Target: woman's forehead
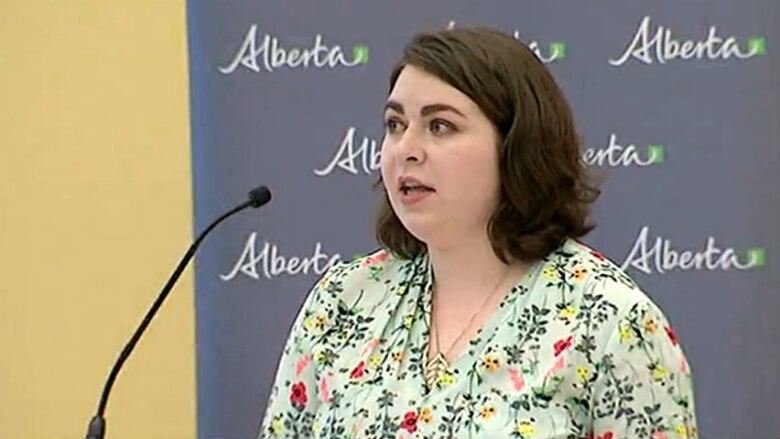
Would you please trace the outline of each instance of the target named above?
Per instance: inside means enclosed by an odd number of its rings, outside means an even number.
[[[419,68],[412,66],[406,66],[401,72],[388,97],[388,101],[402,105],[406,114],[419,114],[421,109],[428,106],[442,104],[453,107],[465,115],[478,110],[476,104],[466,95],[456,88],[435,76]]]

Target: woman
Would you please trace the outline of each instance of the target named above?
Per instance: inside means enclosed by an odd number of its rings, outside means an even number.
[[[575,240],[591,230],[586,216],[599,191],[588,183],[569,107],[550,74],[525,45],[499,32],[480,28],[448,30],[414,37],[392,74],[384,116],[386,129],[382,147],[381,184],[387,197],[377,223],[377,237],[384,247],[370,255],[332,267],[310,293],[294,325],[284,352],[261,431],[260,438],[589,438],[594,439],[695,437],[697,433],[689,368],[677,340],[664,315],[624,272],[597,252]]]

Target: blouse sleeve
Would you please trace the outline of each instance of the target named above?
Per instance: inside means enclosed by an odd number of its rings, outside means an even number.
[[[312,356],[312,344],[326,323],[327,315],[325,308],[325,297],[334,278],[339,269],[338,264],[329,269],[308,295],[292,326],[279,363],[271,393],[257,439],[278,438],[300,438],[309,436],[320,401],[316,374]]]
[[[698,438],[696,423],[692,381],[690,369],[676,336],[662,312],[648,299],[633,305],[621,319],[605,345],[605,352],[597,366],[598,378],[594,384],[593,415],[593,439],[640,438],[661,439]]]

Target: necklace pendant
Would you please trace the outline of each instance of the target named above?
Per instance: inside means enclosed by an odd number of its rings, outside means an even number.
[[[425,377],[426,383],[429,389],[433,389],[436,384],[444,373],[448,372],[449,365],[445,357],[441,352],[437,352],[428,362],[425,367]]]

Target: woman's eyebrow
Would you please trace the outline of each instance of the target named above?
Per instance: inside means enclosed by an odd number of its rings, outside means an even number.
[[[453,112],[466,119],[466,117],[463,113],[454,107],[450,105],[441,103],[434,103],[436,104],[425,105],[421,110],[421,115],[425,116],[433,113],[440,112],[448,111]]]
[[[424,106],[419,113],[423,116],[426,116],[437,112],[450,111],[455,113],[466,119],[466,116],[461,111],[450,105],[442,103],[435,103]],[[403,105],[399,102],[392,100],[390,100],[385,103],[384,109],[385,113],[389,108],[401,114],[405,114]]]

